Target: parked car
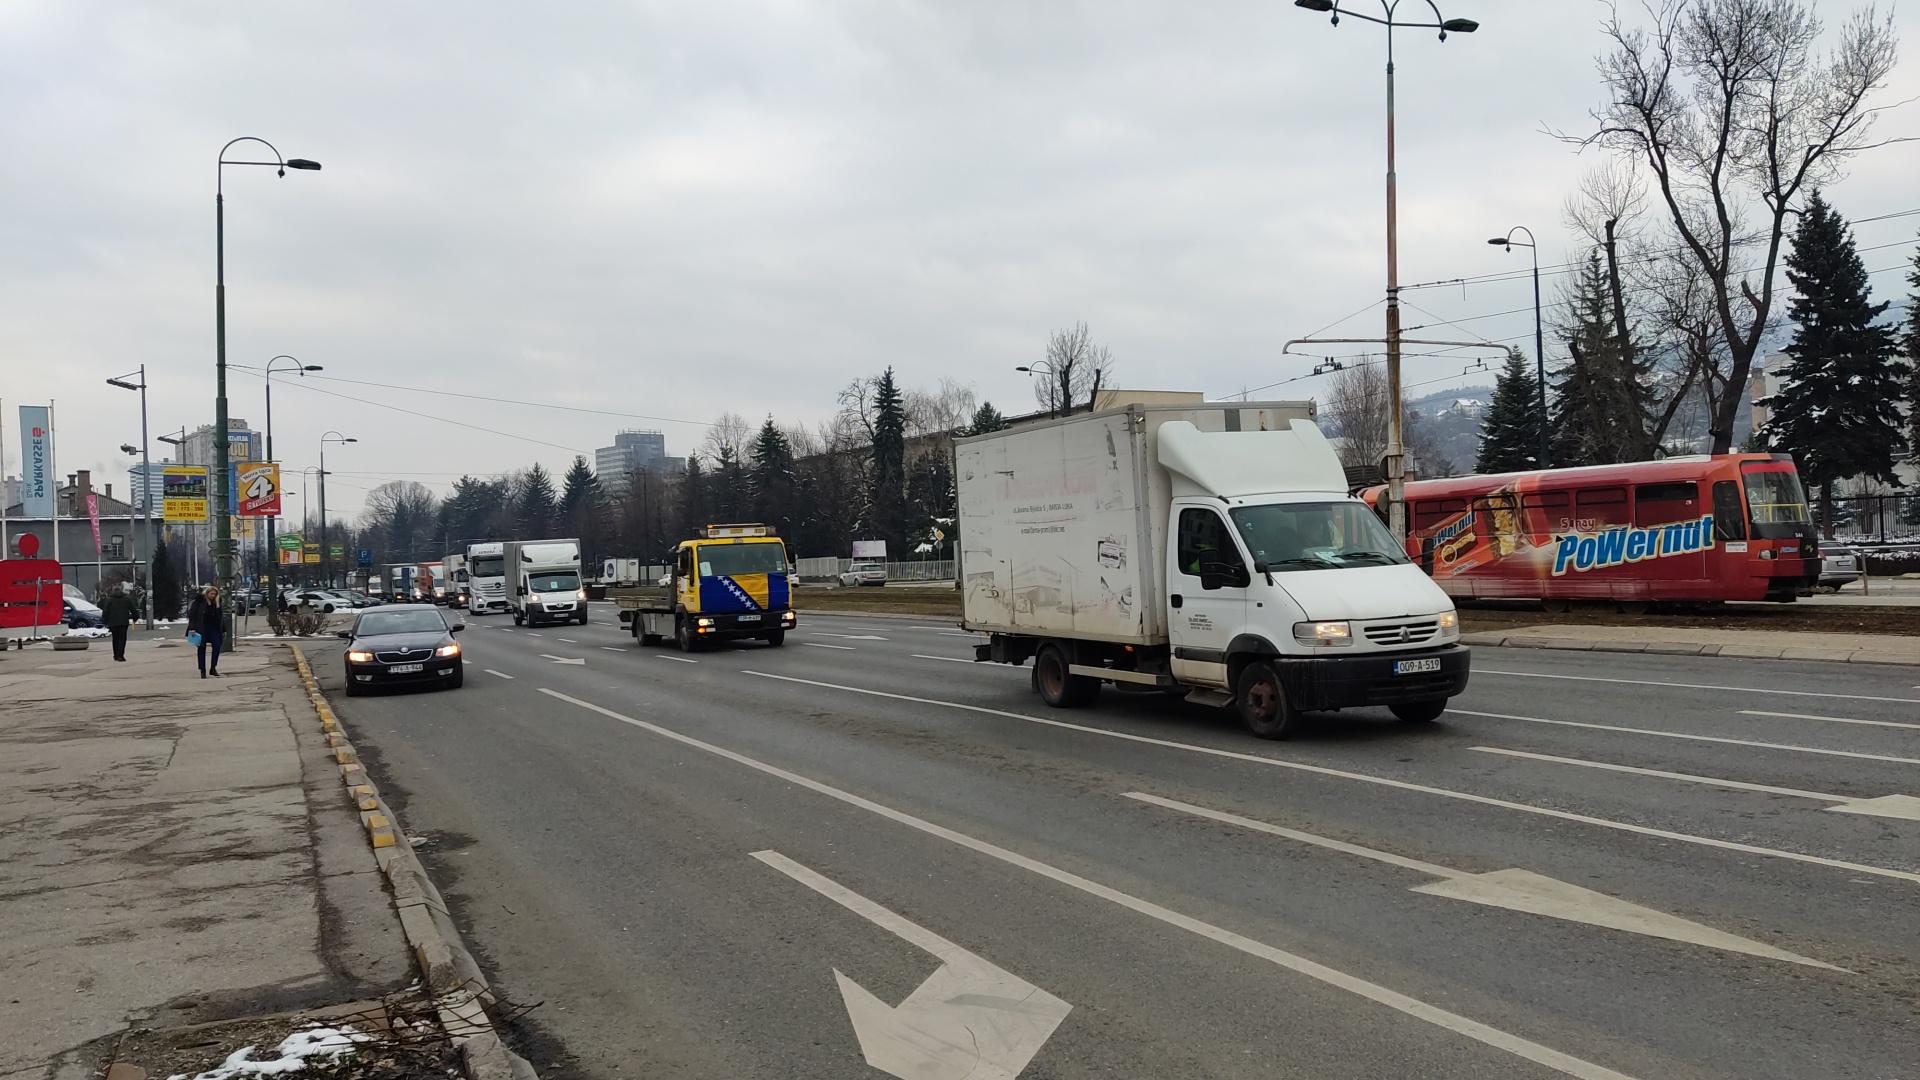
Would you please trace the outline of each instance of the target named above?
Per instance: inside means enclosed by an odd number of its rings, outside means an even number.
[[[431,604],[388,605],[358,614],[351,628],[337,633],[348,642],[345,657],[347,695],[356,696],[378,687],[402,685],[434,685],[453,689],[463,685],[462,649],[453,636],[464,629],[464,623],[451,623],[438,607]]]
[[[63,595],[63,620],[68,627],[74,629],[94,627],[104,627],[104,617],[101,609],[83,596],[77,595]]]
[[[876,559],[854,559],[848,569],[839,575],[840,584],[844,586],[885,586],[887,579],[887,571],[885,561]]]
[[[285,599],[289,607],[308,605],[325,614],[330,614],[336,611],[347,611],[352,609],[352,604],[346,598],[324,590],[307,589],[290,591]]]
[[[1837,589],[1860,579],[1863,571],[1863,562],[1857,548],[1822,543],[1820,550],[1822,559],[1819,580],[1820,587]]]

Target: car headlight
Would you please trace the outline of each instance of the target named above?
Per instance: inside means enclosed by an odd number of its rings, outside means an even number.
[[[447,657],[458,656],[462,650],[458,643],[450,643],[436,649],[435,654],[438,657]]]
[[[1457,611],[1450,610],[1437,615],[1437,626],[1443,631],[1450,631],[1458,628],[1458,618]]]
[[[1342,646],[1350,645],[1352,640],[1350,624],[1346,621],[1327,621],[1323,622],[1302,622],[1294,624],[1293,631],[1295,639],[1302,644],[1313,647]]]
[[[348,660],[354,662],[369,662],[373,660],[373,654],[371,651],[359,650],[349,650],[347,654]]]

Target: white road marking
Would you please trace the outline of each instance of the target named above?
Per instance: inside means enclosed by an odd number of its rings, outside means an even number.
[[[606,651],[622,652],[629,651],[627,647],[619,647],[601,646],[600,648]]]
[[[528,635],[534,637],[544,637],[545,635],[535,632],[531,631],[527,631]]]
[[[909,654],[914,658],[929,660],[969,664],[975,664],[979,662],[970,659],[922,654]]]
[[[678,662],[693,663],[698,663],[699,661],[691,658],[676,656],[663,653],[655,653],[655,657],[659,659]]]
[[[954,630],[944,630],[940,632],[947,636],[962,636],[972,638],[982,636],[974,632]]]
[[[1412,891],[1451,898],[1728,951],[1837,971],[1847,970],[1530,871],[1515,868],[1482,873],[1467,872],[1183,802],[1131,791],[1125,797],[1168,809],[1400,867],[1442,880],[1415,887]]]
[[[1920,704],[1920,698],[1907,699],[1861,695],[1703,684],[1697,684],[1638,679],[1629,679],[1511,671],[1475,668],[1473,674],[1585,681],[1631,685],[1716,690],[1752,693],[1854,700]]]
[[[511,627],[502,626],[494,628],[504,632],[515,632],[515,629]]]
[[[555,639],[561,642],[573,644],[574,643],[579,643],[574,639],[569,639],[561,637]]]
[[[1042,877],[1273,964],[1502,1051],[1583,1080],[1632,1080],[1625,1075],[1308,959],[1123,892],[1103,884],[793,772],[671,730],[547,688],[540,688],[540,692],[606,717],[732,761]]]
[[[507,673],[493,669],[484,669],[487,673],[503,679],[511,680],[517,677]]]
[[[1920,724],[1889,721],[1837,717],[1833,716],[1747,710],[1739,710],[1741,715],[1781,718],[1803,719],[1871,726],[1920,730]]]
[[[584,666],[586,662],[583,658],[571,658],[546,654],[540,654],[542,657],[558,664],[573,665],[579,665]]]
[[[1837,812],[1920,820],[1920,800],[1906,794],[1861,798],[1646,768],[1486,746],[1473,746],[1469,750],[1545,762],[1696,783],[1710,786],[1803,798],[1837,804],[1826,808]]]
[[[1483,712],[1449,708],[1449,712],[1461,715],[1513,720],[1563,726],[1731,745],[1887,762],[1920,765],[1920,758],[1912,758],[1754,741],[1732,738],[1624,727],[1587,722],[1562,720]]]
[[[753,852],[753,857],[943,961],[940,967],[897,1007],[889,1006],[839,971],[834,973],[868,1065],[905,1080],[933,1077],[1018,1077],[1073,1007],[1053,995],[775,851]]]
[[[873,696],[968,711],[1126,741],[1355,781],[1497,807],[1616,830],[1721,849],[1773,857],[1920,884],[1920,873],[1867,865],[1639,825],[1461,791],[1264,756],[1102,729],[981,706],[936,700],[745,669],[741,674]]]
[[[814,631],[817,635],[837,638],[845,640],[878,641],[885,641],[890,639],[876,635],[866,634],[850,634]]]
[[[851,651],[855,651],[855,647],[849,646],[812,642],[803,642],[799,644],[811,647],[836,650]]]
[[[916,626],[907,626],[908,629],[939,632],[945,633],[952,631],[952,627],[924,626]]]

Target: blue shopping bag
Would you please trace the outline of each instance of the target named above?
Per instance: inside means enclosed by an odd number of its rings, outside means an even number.
[[[197,631],[189,631],[187,635],[187,640],[190,645],[197,647],[201,645],[202,641],[202,635]]]

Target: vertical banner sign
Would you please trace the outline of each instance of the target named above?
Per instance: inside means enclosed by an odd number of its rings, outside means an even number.
[[[97,493],[89,492],[86,497],[86,503],[92,531],[92,535],[96,550],[96,560],[101,559],[101,536],[99,516],[99,497]]]
[[[55,467],[52,459],[49,406],[23,406],[19,408],[22,457],[21,465],[22,511],[24,518],[53,517],[55,494]]]
[[[237,515],[242,518],[278,517],[281,513],[281,500],[279,466],[276,462],[243,461],[235,464],[234,487],[236,493]]]
[[[210,521],[210,469],[205,466],[170,465],[163,467],[163,518],[166,523],[205,524]]]

